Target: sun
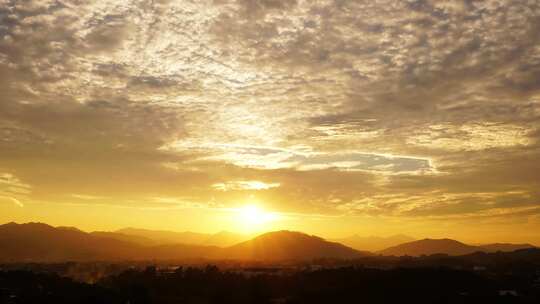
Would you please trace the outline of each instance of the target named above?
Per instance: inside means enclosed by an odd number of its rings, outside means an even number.
[[[278,215],[274,213],[268,212],[264,210],[258,206],[253,204],[249,204],[241,207],[237,209],[237,219],[242,226],[247,230],[258,230],[263,228],[269,223],[278,219]]]

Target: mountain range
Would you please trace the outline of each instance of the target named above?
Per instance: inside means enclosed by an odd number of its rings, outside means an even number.
[[[225,247],[230,246],[248,240],[249,236],[226,231],[222,231],[215,234],[210,234],[191,232],[178,232],[131,228],[125,228],[116,231],[108,236],[115,238],[126,236],[128,236],[140,241],[139,243],[145,245],[168,245],[181,243],[186,244]]]
[[[278,231],[264,234],[253,239],[233,246],[227,249],[227,254],[232,258],[237,259],[260,260],[284,260],[288,259],[297,260],[310,260],[323,257],[350,259],[371,255],[371,253],[358,251],[339,243],[329,242],[319,237],[313,236],[298,232],[286,231]]]
[[[358,250],[336,242],[331,242],[319,237],[299,232],[285,231],[268,232],[248,240],[243,240],[244,236],[224,232],[212,235],[182,232],[155,231],[130,228],[112,232],[85,232],[73,227],[54,227],[41,223],[29,223],[23,224],[9,223],[0,226],[0,262],[43,262],[88,261],[151,260],[210,259],[230,260],[237,259],[267,261],[290,260],[309,260],[325,258],[351,259],[372,256],[371,252]],[[477,246],[468,245],[451,239],[426,239],[404,243],[375,252],[380,255],[415,256],[436,254],[463,255],[478,252],[511,251],[535,246],[527,244],[510,244],[500,243]]]
[[[136,236],[114,232],[108,232],[86,233],[75,228],[63,227],[56,228],[42,223],[31,223],[23,224],[9,223],[0,226],[0,262],[50,262],[73,261],[126,260],[167,260],[190,259],[238,259],[261,260],[303,260],[321,258],[352,258],[364,256],[368,253],[361,252],[337,243],[329,242],[321,238],[298,232],[286,231],[279,231],[266,233],[247,241],[241,242],[233,246],[223,247],[174,243],[165,243],[160,239],[148,243],[142,236]]]
[[[468,245],[458,241],[450,239],[425,239],[408,242],[385,249],[377,252],[382,255],[393,256],[415,256],[439,254],[445,254],[453,256],[457,256],[471,254],[477,252],[495,252],[500,251],[504,252],[513,251],[521,249],[534,248],[535,246],[528,244],[517,244],[499,243],[475,246],[473,245]]]
[[[392,246],[395,246],[404,243],[414,241],[415,239],[409,236],[401,234],[386,237],[372,236],[365,236],[353,235],[347,238],[335,239],[332,241],[338,242],[355,249],[360,250],[365,250],[374,252],[382,250]]]

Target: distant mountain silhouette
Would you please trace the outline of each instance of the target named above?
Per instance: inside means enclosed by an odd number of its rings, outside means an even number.
[[[468,254],[480,251],[478,247],[465,244],[455,240],[449,239],[425,239],[416,241],[409,242],[388,248],[379,252],[384,255],[405,256],[405,255],[414,256],[438,254],[446,254],[455,256]]]
[[[210,246],[182,245],[184,244],[170,245],[149,246],[141,245],[145,241],[116,233],[88,233],[72,228],[61,227],[57,228],[41,223],[32,223],[22,224],[11,223],[0,226],[0,262],[50,262],[73,261],[124,260],[178,259],[216,257],[219,248]]]
[[[210,246],[227,247],[248,239],[248,237],[244,235],[224,231],[214,234],[197,233],[188,231],[182,232],[165,231],[129,228],[125,228],[115,232],[124,235],[140,237],[153,241],[153,245],[159,244],[160,245],[185,244]]]
[[[398,245],[406,242],[410,242],[416,240],[409,236],[400,234],[386,237],[369,236],[365,237],[357,235],[355,235],[345,238],[339,239],[335,239],[332,241],[338,242],[355,249],[360,250],[365,250],[375,252],[389,247]]]
[[[353,258],[368,255],[340,244],[326,241],[321,238],[297,232],[285,231],[271,232],[233,246],[222,248],[214,246],[181,244],[147,245],[147,240],[115,232],[101,232],[87,233],[74,228],[63,227],[57,228],[42,223],[32,223],[22,224],[11,223],[0,226],[0,262],[44,262],[118,260],[150,260],[165,259],[169,260],[198,258],[219,259],[287,260],[308,260],[318,258]],[[217,236],[227,235],[225,232]]]
[[[369,253],[358,251],[338,243],[330,242],[318,237],[298,232],[286,231],[278,231],[266,233],[248,241],[247,241],[225,249],[225,254],[231,258],[261,260],[309,260],[319,258],[342,258],[347,259],[360,257],[369,255]]]
[[[163,244],[148,238],[113,232],[97,232],[87,233],[72,227],[54,227],[40,223],[31,223],[23,224],[9,223],[0,226],[0,262],[48,262],[83,261],[151,260],[210,259],[232,259],[269,260],[309,260],[321,258],[339,258],[348,259],[368,256],[372,253],[359,251],[336,242],[330,242],[318,237],[298,232],[286,231],[269,232],[235,245],[221,248],[210,244],[232,241],[236,236],[225,231],[204,239],[202,245],[182,244]],[[509,251],[534,247],[527,244],[492,244],[480,246],[467,245],[454,240],[446,239],[438,240],[426,239],[406,243],[380,251],[384,255],[408,255],[415,256],[442,253],[450,255],[464,255],[482,251],[486,252]]]
[[[530,244],[519,244],[499,243],[495,243],[493,244],[480,245],[478,247],[482,248],[483,251],[488,252],[499,252],[497,251],[506,252],[510,252],[522,249],[525,249],[536,248],[536,247]]]
[[[96,231],[90,233],[91,235],[102,238],[106,238],[113,239],[121,241],[128,242],[144,246],[156,246],[162,243],[152,239],[140,236],[134,235],[125,234],[116,232]]]
[[[209,246],[226,247],[234,245],[249,239],[249,237],[245,235],[239,234],[234,233],[226,231],[222,231],[215,234],[210,235],[202,244]]]
[[[169,231],[153,230],[133,228],[123,228],[114,232],[128,235],[142,237],[152,240],[158,244],[197,244],[201,244],[210,236],[209,234],[190,232],[177,232]]]
[[[528,248],[536,248],[529,244],[512,244],[502,243],[490,244],[479,246],[468,245],[452,239],[424,239],[416,241],[409,242],[395,246],[379,251],[379,253],[383,255],[406,256],[404,255],[414,256],[438,254],[445,254],[455,256],[471,254],[477,252],[494,252],[501,251],[506,252]]]
[[[79,260],[120,259],[129,257],[130,253],[134,251],[133,244],[128,242],[94,236],[76,229],[68,228],[55,228],[46,224],[36,223],[19,224],[13,223],[10,223],[0,226],[0,261],[15,261],[19,262],[30,261],[55,262],[56,261]]]

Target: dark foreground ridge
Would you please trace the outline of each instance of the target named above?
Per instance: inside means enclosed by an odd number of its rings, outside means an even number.
[[[503,277],[491,277],[468,271],[445,268],[401,268],[386,270],[357,267],[349,267],[308,271],[300,271],[287,274],[278,274],[272,271],[263,272],[261,268],[258,274],[249,275],[233,271],[220,271],[216,266],[207,266],[203,268],[178,268],[173,271],[160,271],[153,267],[140,270],[128,270],[116,275],[107,277],[94,284],[79,283],[55,274],[41,274],[24,271],[0,272],[0,303],[82,303],[218,303],[222,304],[263,303],[523,303],[540,303],[540,290],[534,284],[526,283],[526,274]]]

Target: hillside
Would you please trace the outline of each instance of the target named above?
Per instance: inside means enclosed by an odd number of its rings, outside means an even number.
[[[140,237],[151,240],[157,244],[163,245],[168,244],[201,244],[210,236],[209,234],[190,232],[177,232],[169,231],[153,230],[133,228],[126,228],[115,231],[115,233],[119,233],[125,235]]]
[[[45,224],[37,223],[18,224],[14,223],[0,225],[0,261],[34,261],[49,262],[73,260],[121,259],[129,257],[134,250],[133,243],[102,237],[94,236],[76,229],[56,228]]]
[[[248,239],[248,237],[244,235],[223,231],[218,233],[212,234],[198,233],[186,231],[187,232],[180,232],[166,231],[142,229],[130,228],[125,228],[116,231],[117,234],[140,238],[150,240],[153,245],[166,245],[181,244],[198,245],[224,247],[231,246]]]
[[[422,240],[408,242],[385,249],[377,252],[382,255],[395,256],[414,256],[438,254],[445,254],[455,256],[470,254],[477,252],[483,252],[487,253],[496,252],[512,252],[518,250],[536,248],[536,247],[530,244],[495,243],[477,246],[465,244],[456,240],[448,239],[424,239]]]
[[[139,240],[135,241],[132,237],[127,237],[123,240],[117,239],[123,237],[115,233],[88,233],[75,229],[61,227],[57,228],[41,223],[32,223],[22,224],[11,223],[0,226],[0,262],[50,262],[73,261],[122,260],[174,259],[193,258],[201,258],[215,255],[217,248],[209,246],[175,245],[147,246],[141,245]]]
[[[523,249],[527,249],[536,248],[536,247],[530,244],[520,244],[498,243],[493,243],[495,244],[490,244],[478,246],[480,248],[484,251],[487,252],[499,252],[497,251],[506,252],[510,252]]]
[[[148,241],[139,237],[128,236],[123,234],[103,232],[87,233],[74,228],[61,227],[57,228],[45,224],[37,223],[20,224],[11,223],[0,226],[0,262],[51,262],[74,261],[123,260],[187,259],[198,258],[221,259],[287,260],[309,260],[319,258],[353,258],[367,255],[341,244],[326,241],[321,238],[297,232],[283,231],[267,233],[248,241],[224,248],[214,246],[178,244],[148,245]]]
[[[372,251],[373,252],[381,250],[404,243],[414,241],[415,239],[406,235],[400,235],[402,234],[385,237],[371,236],[364,237],[364,236],[355,235],[345,238],[332,240],[358,250]]]
[[[258,260],[309,260],[319,258],[342,258],[347,259],[360,257],[368,255],[368,253],[358,251],[338,243],[325,241],[324,239],[298,232],[286,231],[278,231],[263,234],[253,239],[228,248],[225,251],[226,255],[232,258]]]
[[[144,246],[155,246],[161,244],[154,240],[145,237],[114,232],[98,231],[90,232],[91,235],[101,238],[107,238],[136,244]]]
[[[409,242],[395,246],[393,246],[378,252],[383,255],[406,256],[404,255],[414,256],[438,254],[446,254],[454,256],[473,253],[477,251],[481,251],[481,249],[475,246],[468,245],[452,239],[425,239]]]
[[[204,245],[209,246],[226,247],[234,245],[249,239],[249,237],[245,235],[239,234],[234,233],[226,231],[222,231],[211,235],[203,242]]]

